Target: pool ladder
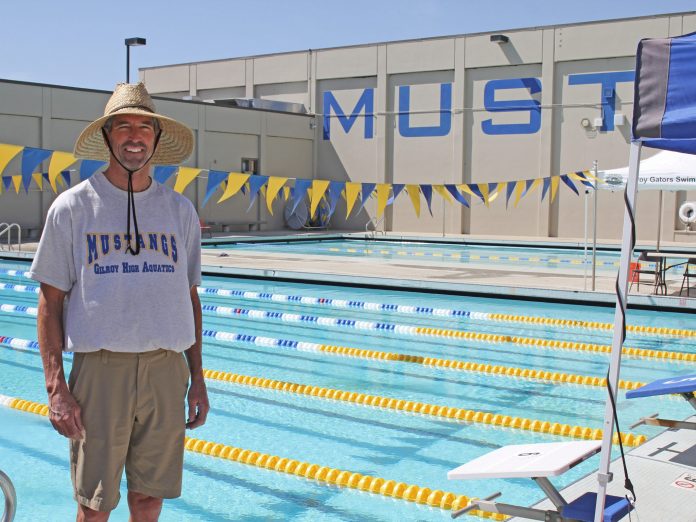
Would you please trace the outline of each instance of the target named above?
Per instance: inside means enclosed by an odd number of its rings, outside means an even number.
[[[7,251],[14,250],[15,243],[12,242],[12,231],[16,230],[17,243],[16,243],[17,249],[21,251],[22,237],[22,233],[21,226],[16,223],[8,223],[4,222],[0,224],[0,243],[2,240],[3,236],[6,236]]]
[[[0,486],[5,498],[5,509],[0,522],[12,522],[15,516],[17,500],[16,499],[16,492],[11,480],[4,472],[0,470]]]
[[[386,215],[385,213],[380,217],[373,217],[366,223],[365,228],[366,234],[366,238],[374,239],[377,232],[378,226],[384,222]],[[386,230],[381,230],[381,235],[386,235]],[[372,230],[370,230],[370,225],[372,225]]]

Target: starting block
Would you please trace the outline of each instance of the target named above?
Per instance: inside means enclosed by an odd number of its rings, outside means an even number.
[[[573,441],[550,443],[512,445],[499,448],[448,472],[448,479],[529,478],[536,482],[556,508],[556,510],[545,510],[495,502],[500,492],[495,493],[484,499],[476,499],[464,508],[452,513],[452,519],[473,510],[480,510],[535,520],[554,522],[574,521],[593,522],[597,493],[588,492],[571,502],[567,502],[547,477],[561,475],[599,452],[601,448],[601,441]],[[625,498],[608,495],[605,501],[604,522],[614,522],[621,519],[634,508]]]
[[[693,395],[696,390],[696,374],[680,376],[656,380],[640,388],[628,391],[625,397],[629,399],[668,394],[679,394],[696,409],[696,397]],[[696,430],[696,422],[679,421],[659,418],[657,413],[648,417],[644,417],[630,427],[633,428],[643,424],[671,428]]]

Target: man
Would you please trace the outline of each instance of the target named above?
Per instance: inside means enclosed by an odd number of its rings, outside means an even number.
[[[155,107],[143,84],[118,84],[106,106],[104,116],[91,123],[78,138],[75,148],[76,157],[109,160],[107,169],[61,194],[51,206],[30,275],[40,283],[38,335],[49,401],[51,423],[59,433],[70,439],[70,464],[79,521],[104,521],[119,502],[119,483],[125,466],[131,521],[158,521],[163,499],[180,496],[185,427],[192,429],[204,424],[209,408],[201,361],[201,305],[196,291],[200,281],[200,224],[191,202],[150,178],[151,164],[179,164],[191,154],[194,134],[183,124],[155,112]],[[68,382],[63,374],[62,351],[75,352]],[[188,420],[183,408],[188,397]]]

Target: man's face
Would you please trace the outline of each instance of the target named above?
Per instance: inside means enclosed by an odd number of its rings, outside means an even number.
[[[156,136],[155,126],[153,118],[147,116],[133,115],[118,115],[112,118],[111,129],[108,135],[114,153],[121,163],[129,169],[140,170],[152,153]]]

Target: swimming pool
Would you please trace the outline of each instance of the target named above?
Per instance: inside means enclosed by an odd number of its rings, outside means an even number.
[[[206,277],[200,294],[204,308],[204,367],[223,373],[208,373],[212,411],[207,425],[187,435],[260,453],[250,460],[266,454],[337,469],[428,488],[428,495],[437,490],[480,497],[501,489],[502,501],[532,505],[542,494],[529,480],[448,482],[446,471],[503,444],[571,439],[565,436],[489,424],[493,415],[502,415],[595,429],[602,424],[605,391],[599,386],[564,383],[563,375],[604,377],[607,357],[592,347],[612,342],[603,324],[612,322],[612,309],[516,301],[214,277]],[[449,520],[448,510],[343,487],[190,451],[186,453],[183,497],[167,503],[161,520]],[[73,516],[66,442],[54,433],[46,418],[0,407],[1,468],[11,476],[18,490],[19,520],[63,520]],[[3,372],[0,394],[46,403],[38,351],[27,340],[35,340],[35,284],[22,275],[29,265],[3,262],[0,267],[0,366]],[[675,357],[694,353],[693,337],[686,337],[694,315],[630,310],[629,323],[644,327],[630,332],[626,345],[637,350],[658,350],[650,357],[624,357],[622,379],[629,381],[647,381],[677,373],[692,373],[694,364]],[[639,417],[656,412],[681,419],[686,415],[682,400],[659,398],[620,402],[619,415],[624,430]],[[596,456],[555,482],[560,488],[597,468]],[[542,380],[506,374],[510,368],[523,375],[536,370],[549,371]],[[462,410],[471,410],[468,422],[447,416]],[[632,433],[651,435],[658,429],[643,426]],[[124,518],[127,509],[123,501],[113,518]]]
[[[582,248],[560,248],[537,246],[516,246],[497,244],[455,243],[450,242],[422,241],[373,240],[356,238],[341,239],[252,241],[222,241],[206,242],[205,249],[225,249],[260,252],[357,257],[391,260],[396,259],[431,263],[480,264],[497,266],[510,265],[543,268],[583,269],[592,267],[592,251],[589,247],[586,256]],[[597,269],[605,272],[618,270],[619,250],[598,250],[596,263]]]

